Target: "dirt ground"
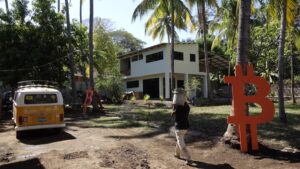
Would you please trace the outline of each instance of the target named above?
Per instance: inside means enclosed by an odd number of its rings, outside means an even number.
[[[222,143],[219,137],[207,138],[199,133],[192,131],[187,140],[188,144],[188,148],[192,156],[193,163],[190,165],[185,165],[185,161],[174,158],[175,137],[169,131],[163,130],[155,130],[143,127],[121,128],[89,127],[81,125],[84,119],[66,118],[67,126],[63,132],[59,135],[47,130],[38,131],[27,133],[22,140],[17,140],[10,119],[2,120],[0,126],[0,169],[9,169],[13,168],[20,169],[63,169],[92,169],[97,168],[136,169],[148,169],[153,168],[162,169],[199,168],[210,169],[214,168],[221,169],[252,169],[262,168],[271,169],[300,169],[300,153],[280,151],[265,147],[261,147],[264,153],[250,154],[245,154]]]

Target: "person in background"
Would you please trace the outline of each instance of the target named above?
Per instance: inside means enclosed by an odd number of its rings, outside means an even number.
[[[175,117],[175,133],[177,141],[175,151],[175,157],[178,158],[180,158],[182,154],[183,155],[186,157],[186,164],[190,164],[191,162],[191,157],[186,147],[186,145],[184,139],[185,136],[189,127],[189,122],[188,118],[190,110],[190,108],[187,102],[185,100],[184,105],[181,105],[173,104],[173,107],[172,116]]]

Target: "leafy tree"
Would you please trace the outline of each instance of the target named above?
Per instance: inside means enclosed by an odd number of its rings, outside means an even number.
[[[94,59],[94,65],[99,77],[101,78],[101,76],[105,76],[112,73],[118,72],[118,62],[116,48],[112,40],[111,36],[109,36],[108,32],[100,25],[95,28],[94,35],[95,52]]]
[[[115,30],[117,31],[109,32],[109,34],[112,38],[113,41],[116,45],[120,51],[119,50],[119,54],[121,54],[125,53],[142,49],[145,43],[145,42],[141,41],[143,40],[138,39],[135,37],[130,33],[124,30]]]
[[[68,44],[68,53],[69,61],[70,71],[70,75],[72,91],[72,98],[75,99],[76,97],[75,80],[74,73],[75,75],[74,66],[74,62],[73,49],[71,33],[70,19],[69,14],[69,4],[68,0],[65,0],[66,18],[67,28]]]
[[[125,89],[124,88],[122,77],[118,74],[111,74],[113,75],[106,76],[102,78],[98,78],[96,81],[96,86],[97,88],[102,90],[103,91],[102,94],[109,98],[111,98],[113,103],[118,103],[122,100],[122,96],[124,92]]]
[[[13,14],[9,17],[5,16],[2,12],[0,18],[0,41],[1,39],[0,47],[1,51],[0,64],[1,69],[4,70],[0,78],[4,83],[14,87],[18,81],[32,79],[57,81],[61,85],[66,79],[66,72],[64,68],[65,63],[67,63],[66,54],[66,37],[64,33],[64,18],[62,15],[56,14],[50,5],[55,1],[51,0],[37,0],[33,1],[33,11],[28,10],[28,0],[17,0],[12,3],[12,8]],[[30,16],[29,13],[33,13]]]

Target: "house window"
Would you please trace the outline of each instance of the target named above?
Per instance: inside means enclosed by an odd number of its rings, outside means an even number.
[[[138,60],[143,60],[143,55],[141,53],[138,57]]]
[[[183,52],[176,52],[175,50],[174,55],[174,60],[184,60]]]
[[[190,60],[191,62],[195,62],[196,60],[196,55],[194,54],[190,54]]]
[[[138,55],[136,55],[132,57],[132,62],[134,62],[138,60]]]
[[[126,84],[127,88],[138,88],[139,86],[139,81],[128,81]]]
[[[159,60],[163,60],[163,52],[162,51],[160,52],[151,54],[146,56],[146,63],[154,62]]]
[[[177,80],[177,88],[184,88],[184,80]]]

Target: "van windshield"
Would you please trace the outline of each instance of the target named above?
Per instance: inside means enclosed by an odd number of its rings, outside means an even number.
[[[25,98],[24,100],[25,104],[42,104],[57,103],[57,95],[55,94],[27,94],[26,96],[25,94]]]

